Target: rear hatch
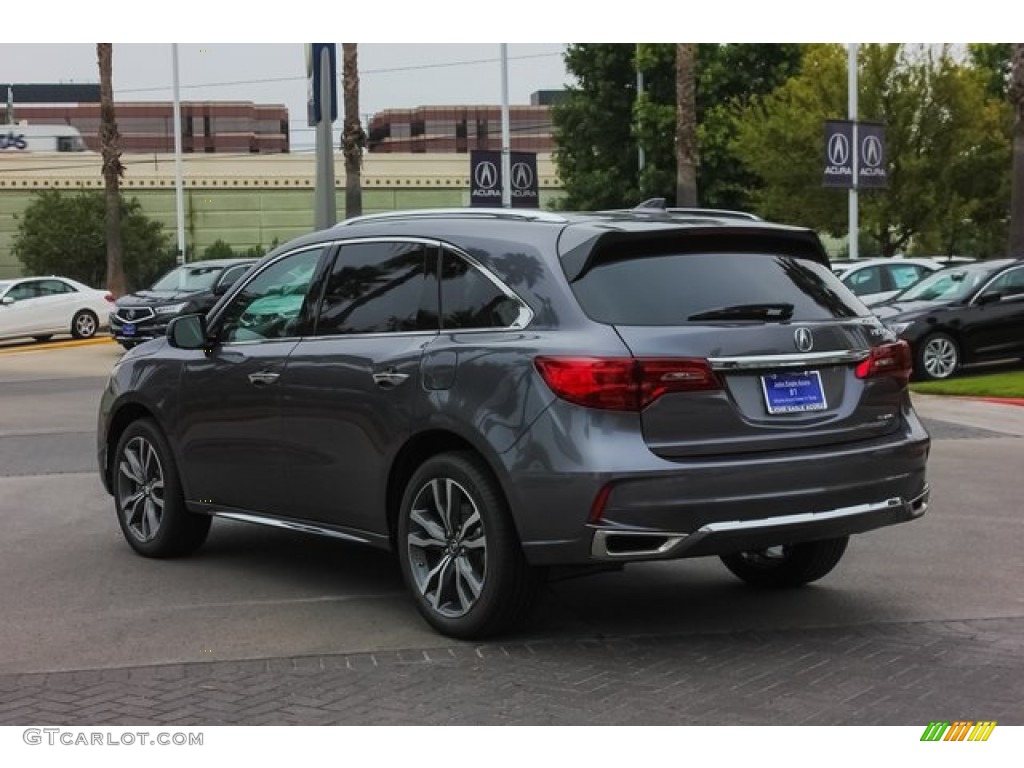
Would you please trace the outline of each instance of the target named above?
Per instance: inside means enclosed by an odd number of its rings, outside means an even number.
[[[651,450],[667,459],[801,449],[871,439],[898,429],[909,374],[910,354],[832,274],[825,259],[805,238],[753,231],[716,238],[713,231],[656,237],[617,237],[609,245],[595,247],[585,260],[563,262],[573,291],[584,311],[593,319],[613,326],[635,358],[646,396],[640,406],[644,437]]]

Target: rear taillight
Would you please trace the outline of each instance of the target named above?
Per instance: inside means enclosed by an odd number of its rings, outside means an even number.
[[[639,411],[663,395],[670,393],[721,390],[721,383],[705,359],[545,357],[535,359],[536,366],[546,383],[558,397],[576,404],[598,409]]]
[[[115,302],[115,298],[113,294],[111,293],[107,293],[104,297],[107,302],[109,303],[113,303]]]
[[[909,380],[912,370],[913,359],[909,344],[905,341],[900,340],[893,343],[889,343],[872,348],[869,357],[858,365],[855,371],[858,378],[864,379],[879,376],[889,376]]]

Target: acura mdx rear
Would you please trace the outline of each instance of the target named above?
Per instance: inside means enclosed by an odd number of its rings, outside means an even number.
[[[395,550],[417,609],[437,630],[456,637],[480,637],[508,630],[526,617],[551,566],[595,570],[639,561],[715,555],[742,580],[759,587],[794,587],[821,578],[837,566],[851,535],[918,518],[927,508],[926,464],[930,442],[909,400],[910,351],[833,276],[817,236],[807,230],[751,221],[622,213],[566,215],[524,211],[423,211],[364,217],[285,245],[265,257],[209,314],[172,320],[166,341],[129,354],[113,373],[100,409],[99,462],[126,538],[140,554],[159,557],[191,552],[203,542],[211,517],[226,517],[327,535]]]

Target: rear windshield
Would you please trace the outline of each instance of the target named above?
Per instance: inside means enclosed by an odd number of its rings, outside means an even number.
[[[592,267],[572,283],[572,288],[583,309],[592,319],[609,324],[661,326],[713,322],[733,319],[740,322],[759,321],[757,312],[744,312],[743,308],[768,309],[762,320],[774,318],[809,321],[870,315],[869,311],[826,267],[806,259],[758,253],[687,253],[658,255],[600,263]]]

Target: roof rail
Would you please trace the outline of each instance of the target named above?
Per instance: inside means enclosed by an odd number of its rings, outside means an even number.
[[[560,215],[544,211],[529,209],[477,208],[438,208],[436,209],[419,209],[390,211],[359,216],[344,220],[333,226],[339,227],[384,220],[411,218],[424,218],[457,216],[538,221],[557,223],[567,223],[567,219]]]

